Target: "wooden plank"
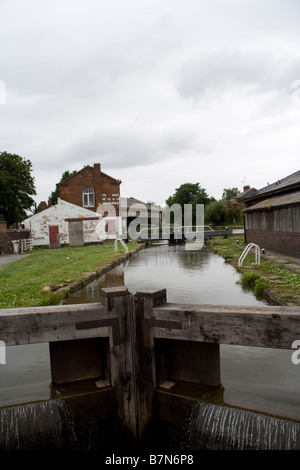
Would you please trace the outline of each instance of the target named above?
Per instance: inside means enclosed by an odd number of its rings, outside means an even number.
[[[219,305],[198,305],[188,304],[182,305],[169,303],[153,310],[153,315],[156,320],[167,322],[181,322],[181,329],[153,328],[153,338],[164,338],[238,345],[285,349],[292,349],[292,344],[294,340],[300,339],[300,307],[266,306],[241,306]]]
[[[137,412],[138,420],[138,427],[141,435],[153,418],[153,397],[154,391],[157,385],[157,381],[155,353],[153,334],[153,308],[163,305],[166,301],[166,289],[155,290],[145,289],[144,291],[140,291],[135,294],[134,322],[136,326],[134,352],[137,378],[136,382],[137,386],[138,408]],[[171,325],[176,326],[172,321]]]
[[[89,304],[65,305],[12,309],[0,309],[0,339],[4,342],[6,346],[47,342],[98,337],[109,337],[109,326],[102,325],[94,328],[80,329],[76,328],[76,324],[83,322],[94,321],[109,317],[107,309],[99,303],[91,303]]]
[[[116,330],[116,324],[110,329],[109,344],[109,357],[110,379],[111,384],[114,388],[118,405],[118,415],[122,425],[128,428],[132,433],[135,439],[137,438],[136,417],[137,404],[136,383],[136,377],[133,353],[133,347],[135,334],[134,332],[132,296],[124,286],[101,289],[101,300],[106,309],[119,322],[118,335],[115,334]]]

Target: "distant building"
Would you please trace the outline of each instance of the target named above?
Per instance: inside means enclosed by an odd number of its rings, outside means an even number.
[[[161,225],[162,219],[162,210],[155,206],[150,204],[145,203],[135,198],[131,197],[130,198],[120,197],[120,214],[123,218],[127,216],[127,224],[128,224],[138,217],[142,225],[149,227],[152,225],[150,224],[157,226]]]
[[[150,226],[150,223],[157,225],[160,221],[161,210],[132,198],[122,198],[121,211],[121,215],[112,217],[108,216],[103,217],[100,213],[84,208],[58,198],[57,204],[48,207],[21,222],[25,232],[31,233],[32,246],[43,246],[51,248],[57,248],[64,245],[81,246],[85,244],[98,243],[106,239],[116,239],[118,235],[123,238],[127,238],[126,234],[129,223],[136,218],[145,227]]]
[[[251,194],[241,202],[246,204],[246,209],[244,213],[245,237],[247,243],[256,243],[262,248],[279,253],[286,254],[295,257],[300,258],[300,170],[290,175]]]
[[[233,198],[233,202],[243,203],[253,196],[257,191],[255,188],[251,188],[249,185],[245,185],[243,189],[243,192],[239,194]]]
[[[84,168],[57,184],[58,192],[61,199],[76,205],[92,211],[97,211],[99,206],[109,204],[115,207],[117,217],[119,214],[119,207],[120,187],[121,181],[114,178],[101,171],[101,166],[99,163],[95,163],[93,167],[89,166],[85,166]]]
[[[48,245],[54,248],[57,237],[57,246],[70,243],[70,234],[74,233],[76,222],[79,231],[83,231],[83,239],[85,244],[106,239],[127,238],[128,226],[136,217],[146,231],[151,224],[157,226],[161,223],[162,210],[133,198],[120,198],[120,181],[102,172],[100,163],[96,163],[92,166],[87,166],[57,184],[58,194],[58,203],[53,205],[50,200],[47,207],[46,202],[40,202],[38,213],[24,221],[24,225],[32,230],[33,245]]]
[[[24,220],[22,224],[25,228],[31,232],[32,246],[43,246],[53,248],[57,248],[63,245],[82,245],[92,243],[99,243],[99,239],[96,230],[98,223],[102,217],[94,212],[63,200],[59,198],[57,204],[43,210]]]

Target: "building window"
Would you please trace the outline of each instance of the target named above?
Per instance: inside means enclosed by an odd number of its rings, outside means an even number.
[[[86,207],[91,207],[95,206],[94,191],[92,188],[88,188],[83,190],[83,206]]]

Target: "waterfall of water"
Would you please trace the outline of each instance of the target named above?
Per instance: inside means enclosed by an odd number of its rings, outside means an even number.
[[[199,402],[192,414],[190,424],[190,448],[197,449],[228,450],[300,450],[300,424],[294,422],[256,413],[234,408]]]
[[[0,409],[1,448],[1,450],[11,450],[42,448],[46,446],[58,448],[63,440],[63,433],[62,418],[59,401],[46,402],[29,404]]]
[[[77,449],[93,450],[98,449],[111,449],[115,442],[115,422],[113,413],[100,413],[106,407],[95,401],[90,393],[87,397],[82,396],[70,399],[59,399],[8,407],[0,409],[0,450],[18,450]]]

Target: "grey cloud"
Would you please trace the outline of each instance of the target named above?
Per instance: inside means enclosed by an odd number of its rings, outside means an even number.
[[[209,93],[219,95],[231,90],[244,88],[249,93],[266,93],[276,91],[290,92],[291,83],[300,75],[300,56],[293,59],[285,58],[279,58],[275,59],[264,54],[257,53],[254,55],[248,52],[236,51],[220,50],[185,63],[179,70],[175,81],[175,85],[180,95],[184,98],[190,98],[197,99],[204,96]]]
[[[159,130],[154,128],[140,127],[117,126],[105,129],[100,129],[89,135],[85,135],[79,138],[66,149],[64,151],[60,157],[65,161],[81,162],[84,159],[99,161],[106,167],[113,168],[120,168],[131,167],[141,165],[149,165],[156,162],[161,162],[168,159],[181,152],[188,152],[196,148],[201,149],[201,143],[199,143],[197,135],[190,130],[175,128],[164,130]]]

